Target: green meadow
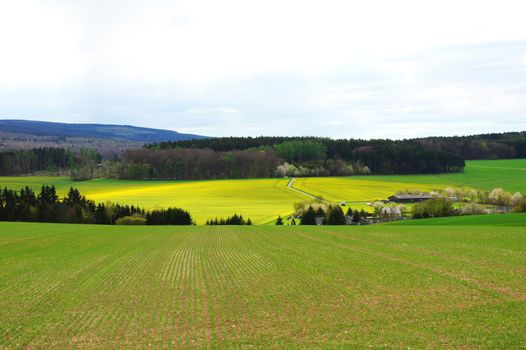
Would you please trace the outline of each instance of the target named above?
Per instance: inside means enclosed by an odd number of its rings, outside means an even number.
[[[477,221],[456,223],[465,218],[449,218],[445,222],[422,225],[385,224],[359,227],[247,226],[140,227],[21,223],[0,223],[0,348],[84,348],[88,349],[133,348],[422,348],[510,349],[526,348],[526,214],[495,216],[501,224]]]
[[[18,189],[27,185],[37,190],[44,184],[54,184],[63,196],[71,186],[77,188],[89,198],[102,202],[108,201],[137,205],[149,209],[176,206],[188,210],[200,225],[208,219],[229,216],[236,213],[252,219],[255,224],[272,223],[278,215],[285,216],[292,213],[294,203],[311,198],[306,194],[287,187],[288,179],[213,180],[203,181],[139,181],[100,179],[78,182],[73,181],[65,177],[0,177],[0,187]],[[427,191],[449,187],[462,186],[485,190],[490,190],[496,187],[503,187],[506,191],[526,193],[526,159],[479,161],[468,161],[465,171],[461,173],[429,175],[331,177],[321,178],[297,178],[294,183],[294,188],[335,203],[345,201],[354,209],[361,208],[367,209],[367,203],[385,199],[399,190],[412,189]]]
[[[501,187],[505,190],[513,193],[518,191],[526,195],[526,159],[515,159],[511,160],[499,160],[467,161],[465,171],[461,173],[422,175],[365,176],[314,178],[295,179],[295,187],[333,202],[347,201],[351,204],[362,205],[366,202],[384,199],[398,190],[415,189],[427,191],[449,187],[469,187],[481,190],[491,190],[497,187]]]

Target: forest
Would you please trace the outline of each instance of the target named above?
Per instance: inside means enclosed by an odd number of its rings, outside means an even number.
[[[425,147],[457,154],[466,160],[526,158],[526,131],[521,132],[496,133],[464,136],[428,137],[395,141],[387,140],[337,139],[310,137],[236,137],[214,138],[168,142],[147,145],[146,147],[152,149],[187,148],[208,148],[218,151],[240,150],[252,148],[269,147],[289,141],[315,140],[324,144],[327,148],[327,155],[329,159],[338,155],[344,159],[349,157],[354,150],[361,147],[388,144],[419,144]]]
[[[37,172],[59,172],[67,169],[73,176],[80,176],[84,172],[86,168],[92,168],[101,162],[102,156],[94,150],[90,149],[83,149],[75,152],[68,149],[56,147],[44,147],[40,148],[35,148],[28,150],[13,150],[0,152],[0,176],[31,174]]]
[[[144,149],[127,151],[122,154],[123,170],[118,174],[123,178],[167,178],[166,173],[173,174],[175,178],[186,179],[209,178],[242,178],[284,176],[338,176],[374,174],[424,174],[462,171],[465,165],[464,159],[456,154],[427,147],[414,140],[399,141],[379,140],[368,141],[360,140],[336,140],[321,138],[287,138],[283,137],[235,138],[208,139],[147,145]]]
[[[110,159],[91,149],[72,150],[61,148],[40,148],[0,152],[0,176],[55,172],[68,173],[74,180],[83,180],[95,177],[103,177],[125,179],[179,179],[183,180],[263,178],[287,176],[339,176],[381,174],[431,174],[463,171],[467,159],[505,159],[526,157],[526,132],[455,137],[433,137],[403,140],[382,140],[336,139],[312,137],[239,137],[211,138],[148,144],[141,148],[126,149]]]

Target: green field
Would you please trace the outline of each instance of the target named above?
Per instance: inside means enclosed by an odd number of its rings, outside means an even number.
[[[399,190],[410,189],[416,189],[426,191],[448,187],[469,187],[481,190],[491,190],[497,187],[502,187],[505,191],[526,193],[526,159],[513,159],[515,160],[473,161],[468,161],[464,172],[458,173],[427,175],[364,176],[315,178],[296,179],[294,186],[299,189],[333,202],[347,201],[352,207],[361,207],[368,202],[385,199],[392,194]]]
[[[526,215],[522,213],[517,213],[515,214],[508,214],[504,215],[500,214],[482,215],[473,215],[437,218],[422,220],[413,220],[397,221],[389,223],[389,225],[404,225],[427,226],[467,225],[472,226],[480,225],[505,226],[526,227]]]
[[[285,227],[265,226],[241,227],[134,227],[15,223],[0,223],[0,348],[238,348],[494,348],[526,348],[526,232],[524,226],[525,214],[494,217],[493,221],[509,221],[509,226],[453,225],[456,217],[443,226],[381,225],[358,227]]]
[[[286,187],[288,179],[222,180],[200,181],[135,181],[100,179],[81,182],[72,181],[64,177],[0,177],[0,187],[15,189],[28,185],[37,190],[43,184],[55,184],[61,194],[65,194],[69,187],[74,186],[89,198],[103,202],[108,201],[138,205],[148,209],[172,206],[176,206],[189,210],[199,225],[211,218],[229,216],[236,213],[249,217],[257,224],[272,223],[278,215],[285,216],[292,213],[294,203],[308,199],[307,195]],[[373,201],[385,199],[399,190],[408,189],[416,189],[426,191],[456,186],[466,186],[478,189],[490,190],[496,187],[502,187],[508,191],[520,191],[526,194],[526,159],[512,160],[484,161],[469,161],[463,173],[431,175],[331,177],[323,178],[297,178],[293,186],[298,189],[333,202],[347,201],[354,208],[367,208],[366,204]]]

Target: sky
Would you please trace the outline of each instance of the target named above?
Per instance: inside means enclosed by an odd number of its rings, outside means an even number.
[[[455,135],[526,130],[526,2],[522,0],[425,0],[220,0],[89,0],[0,0],[0,119],[27,119],[66,122],[128,124],[212,136],[304,135],[340,138],[404,138],[441,135]]]

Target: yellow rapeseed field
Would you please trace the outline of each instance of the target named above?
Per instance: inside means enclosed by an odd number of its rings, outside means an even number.
[[[98,179],[80,182],[71,181],[66,178],[52,177],[1,177],[0,185],[13,189],[19,189],[26,185],[30,186],[37,192],[42,184],[55,185],[60,195],[64,195],[70,187],[75,187],[90,199],[100,202],[112,201],[117,203],[135,205],[148,209],[172,207],[179,207],[189,211],[198,224],[204,224],[207,219],[226,217],[236,213],[250,219],[256,224],[274,222],[278,215],[285,216],[293,213],[294,203],[310,198],[287,187],[288,179],[211,180],[205,181],[137,181]]]
[[[301,190],[322,198],[328,201],[337,203],[341,202],[345,202],[353,206],[353,208],[365,208],[367,203],[383,200],[401,190],[409,190],[430,191],[447,187],[447,184],[427,184],[411,182],[389,182],[381,180],[376,180],[374,176],[360,176],[356,177],[336,177],[314,178],[300,178],[295,180],[294,187]]]

